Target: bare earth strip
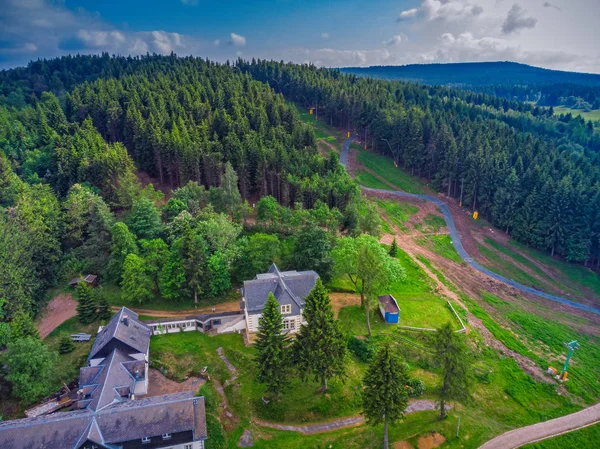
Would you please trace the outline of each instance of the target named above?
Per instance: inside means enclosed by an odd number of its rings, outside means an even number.
[[[65,293],[58,295],[51,300],[42,313],[36,324],[39,332],[42,339],[46,337],[58,326],[68,319],[76,315],[76,301],[72,299],[72,294]]]
[[[483,444],[479,449],[511,449],[520,447],[524,445],[563,434],[600,422],[600,403],[575,413],[540,423],[507,432]]]

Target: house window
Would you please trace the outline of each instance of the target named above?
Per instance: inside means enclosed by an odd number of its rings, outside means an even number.
[[[291,320],[293,319],[289,320],[284,320],[283,322],[283,326],[284,330],[291,330],[295,329],[295,320]]]
[[[151,441],[150,437],[143,437],[142,439],[142,443],[145,444],[150,443]]]
[[[171,435],[170,433],[166,433],[162,435],[163,440],[166,440],[171,439]]]
[[[292,310],[291,309],[291,304],[283,304],[285,305],[281,305],[281,313],[284,314],[291,314]]]
[[[212,325],[215,326],[221,325],[221,319],[216,319],[212,320]]]
[[[193,449],[193,445],[191,444],[185,444],[184,447],[184,449]]]

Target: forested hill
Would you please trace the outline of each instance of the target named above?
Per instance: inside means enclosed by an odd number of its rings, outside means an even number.
[[[224,250],[220,245],[240,233],[215,240],[209,235],[226,228],[223,213],[240,222],[250,209],[243,201],[257,202],[257,216],[279,232],[295,233],[302,224],[315,223],[332,231],[359,233],[364,209],[355,183],[350,179],[333,151],[323,155],[318,151],[313,130],[299,121],[291,100],[304,107],[318,107],[318,115],[337,127],[358,132],[370,150],[387,154],[408,171],[429,179],[436,189],[457,198],[464,180],[464,203],[511,234],[513,238],[576,262],[600,264],[600,134],[593,124],[578,118],[553,116],[548,109],[483,94],[442,87],[362,78],[312,66],[239,60],[232,64],[218,64],[198,58],[156,55],[132,58],[101,56],[70,56],[0,73],[0,224],[0,293],[8,319],[20,310],[35,311],[46,288],[69,276],[91,271],[121,282],[125,255],[139,255],[128,267],[156,264],[148,291],[160,291],[162,298],[193,291],[196,297],[224,291],[229,283],[248,247]],[[173,196],[160,211],[154,203],[162,196],[150,187],[142,190],[138,176],[143,171]],[[202,263],[202,271],[189,268]]]
[[[399,66],[373,66],[364,68],[356,67],[342,68],[341,72],[383,79],[418,82],[423,84],[453,86],[490,94],[506,98],[535,102],[543,106],[552,106],[581,104],[585,106],[577,109],[600,109],[600,74],[594,74],[560,71],[541,68],[513,62],[479,62],[475,63],[417,64]]]
[[[600,74],[592,74],[562,71],[546,69],[513,62],[476,62],[472,63],[415,64],[400,66],[373,66],[364,68],[356,67],[341,68],[341,72],[350,73],[362,76],[369,76],[391,80],[398,80],[418,82],[426,84],[475,86],[488,85],[513,85],[518,86],[552,84],[576,84],[590,86],[600,86]]]

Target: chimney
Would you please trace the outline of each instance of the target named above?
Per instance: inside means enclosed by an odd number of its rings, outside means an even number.
[[[128,326],[129,324],[128,316],[127,315],[123,315],[122,321],[125,326]]]

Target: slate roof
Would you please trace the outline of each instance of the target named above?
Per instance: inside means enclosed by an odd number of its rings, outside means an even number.
[[[146,375],[146,364],[145,360],[138,360],[116,349],[111,354],[103,359],[98,365],[91,367],[81,367],[80,374],[79,388],[84,390],[84,394],[88,394],[89,398],[82,404],[93,410],[99,410],[115,402],[119,402],[128,399],[129,393],[134,392],[134,385],[136,381],[144,379]]]
[[[0,422],[0,449],[75,449],[87,441],[108,445],[170,433],[192,431],[194,440],[207,439],[204,397],[194,397],[192,392],[181,393],[130,400],[129,395],[134,389],[135,383],[146,375],[146,361],[136,359],[116,347],[96,365],[81,368],[79,382],[84,398],[77,402],[78,410],[10,421]],[[150,329],[137,320],[138,315],[123,307],[112,319],[99,335],[103,335],[100,343],[95,342],[96,353],[115,338],[119,340],[126,339],[128,335],[136,335],[142,343],[147,342],[140,352],[147,353]],[[127,327],[121,321],[125,314],[130,318]]]
[[[165,433],[173,433],[192,430],[194,441],[207,439],[204,397],[194,397],[192,392],[186,392],[117,403],[98,412],[94,412],[88,409],[10,421],[0,422],[0,447],[8,449],[74,449],[87,440],[94,441],[100,444],[113,444],[140,439],[145,436],[159,436]]]
[[[281,272],[274,263],[267,273],[258,274],[254,280],[244,281],[243,292],[248,312],[260,312],[263,308],[270,292],[272,292],[279,303],[288,303],[295,302],[301,309],[304,305],[304,299],[314,287],[319,276],[315,271],[289,271]]]
[[[132,348],[133,352],[147,353],[151,336],[151,332],[149,328],[138,320],[138,314],[123,306],[120,311],[114,315],[106,326],[98,334],[90,352],[89,359],[93,359],[100,351],[114,339],[123,343]]]

